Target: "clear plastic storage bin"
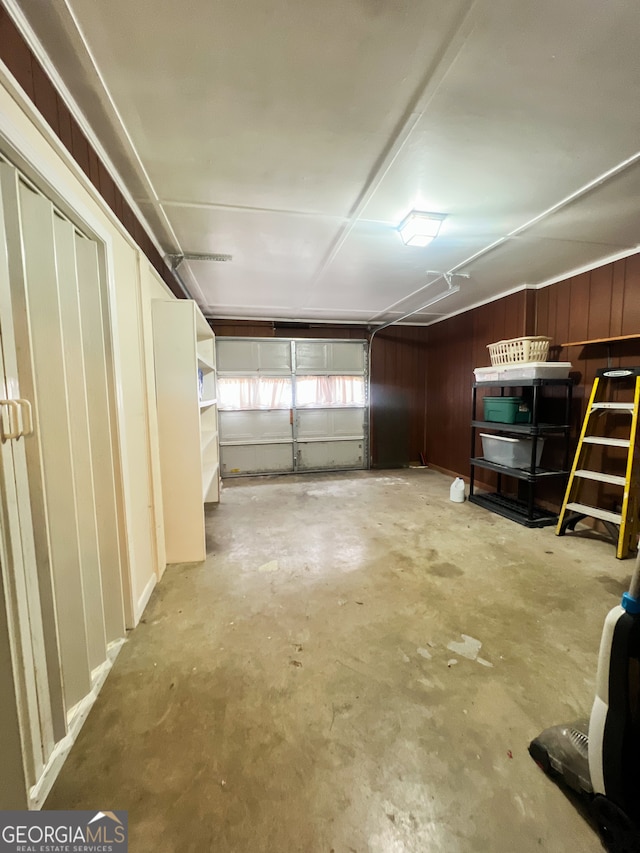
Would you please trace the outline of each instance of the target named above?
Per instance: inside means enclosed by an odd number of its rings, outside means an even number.
[[[480,433],[484,457],[487,461],[513,468],[529,468],[531,464],[532,438],[519,438],[484,433]],[[536,456],[536,467],[539,467],[543,447],[544,439],[540,437],[537,439]]]

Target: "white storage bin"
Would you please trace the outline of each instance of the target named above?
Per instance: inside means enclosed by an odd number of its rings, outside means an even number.
[[[493,382],[505,380],[526,379],[567,379],[573,363],[567,362],[531,362],[518,365],[475,368],[474,373],[476,382]]]
[[[480,433],[484,458],[493,463],[515,468],[529,468],[531,464],[531,438],[516,438],[494,434]],[[540,437],[537,439],[536,456],[536,467],[539,466],[544,443],[544,439]]]
[[[500,379],[500,371],[498,367],[480,367],[474,369],[475,382],[494,382]]]
[[[503,367],[500,372],[500,379],[567,379],[572,366],[571,362],[531,362],[509,367]]]

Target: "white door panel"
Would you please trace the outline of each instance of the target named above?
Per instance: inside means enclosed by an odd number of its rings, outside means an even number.
[[[83,599],[82,572],[74,474],[75,460],[69,428],[69,406],[65,368],[65,359],[56,271],[53,232],[53,209],[48,201],[21,183],[19,187],[24,259],[24,285],[32,336],[33,370],[36,382],[35,411],[42,451],[45,499],[49,521],[50,545],[56,597],[61,658],[67,712],[91,690],[91,682]]]
[[[216,342],[218,373],[231,372],[238,374],[264,372],[291,373],[291,348],[289,340],[252,340],[240,338],[238,339],[226,339]]]
[[[74,480],[75,486],[85,623],[87,634],[87,647],[91,671],[101,665],[107,658],[103,599],[93,469],[93,454],[98,449],[91,446],[84,355],[82,344],[79,292],[76,266],[74,226],[55,214],[53,218],[57,273],[65,354],[65,370],[68,390],[69,422],[74,458]]]
[[[293,471],[293,444],[252,444],[250,445],[241,445],[221,446],[222,476],[245,474],[280,473]]]
[[[365,347],[363,342],[355,341],[336,342],[332,341],[312,341],[306,342],[296,341],[296,369],[298,373],[325,373],[344,374],[363,373],[365,369]]]
[[[219,416],[220,442],[242,441],[253,442],[280,440],[292,440],[291,419],[290,409],[285,410],[257,411],[220,411]]]
[[[67,732],[62,679],[59,662],[59,649],[49,545],[48,522],[39,472],[42,464],[40,444],[35,423],[34,433],[27,438],[12,443],[15,486],[17,495],[26,583],[29,590],[31,633],[36,661],[41,662],[36,668],[41,726],[47,726],[47,715],[51,715],[54,742],[60,740]],[[8,397],[25,397],[33,403],[35,396],[33,377],[29,371],[19,373],[17,340],[28,340],[30,334],[23,293],[17,293],[17,305],[13,303],[10,283],[19,284],[23,277],[20,224],[18,217],[18,179],[16,171],[7,164],[1,164],[0,170],[2,188],[0,204],[0,301],[1,335]],[[43,746],[49,741],[45,730],[40,736]],[[21,359],[26,357],[28,348],[23,345],[20,349]]]
[[[107,642],[113,642],[124,635],[125,623],[123,600],[123,576],[118,526],[118,504],[116,496],[115,457],[111,436],[115,433],[113,419],[110,411],[107,347],[104,318],[101,303],[98,248],[96,243],[75,233],[75,247],[80,309],[82,343],[87,389],[87,397],[100,556],[105,629]]]
[[[343,440],[341,441],[321,441],[302,443],[298,442],[298,454],[297,467],[298,471],[313,470],[331,470],[363,467],[364,440]]]
[[[334,437],[343,437],[348,436],[360,439],[364,437],[365,421],[365,410],[360,408],[344,408],[342,409],[314,409],[298,410],[297,415],[297,437],[299,442],[311,438]]]

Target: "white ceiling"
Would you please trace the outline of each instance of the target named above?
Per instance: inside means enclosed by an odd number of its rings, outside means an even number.
[[[450,279],[461,290],[413,315],[410,322],[429,322],[526,285],[539,285],[638,249],[640,242],[640,52],[640,13],[634,0],[258,0],[49,0],[16,2],[141,209],[166,253],[230,253],[232,262],[186,261],[178,268],[190,292],[208,315],[219,317],[386,322],[420,308],[447,288],[445,280],[426,271],[465,273],[469,278]],[[424,249],[404,247],[395,228],[412,208],[448,214],[439,237]]]

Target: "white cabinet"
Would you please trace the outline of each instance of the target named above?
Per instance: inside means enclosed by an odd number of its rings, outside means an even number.
[[[152,308],[155,371],[166,552],[168,563],[203,561],[206,557],[204,503],[219,502],[220,488],[218,425],[214,335],[195,302],[188,300],[153,300]]]
[[[0,517],[0,751],[3,756],[0,807],[40,807],[111,666],[125,633],[117,480],[121,472],[116,456],[112,415],[114,399],[108,350],[112,332],[107,311],[102,311],[107,286],[100,262],[105,260],[104,245],[82,231],[8,163],[0,162]],[[22,768],[14,763],[20,752]]]

